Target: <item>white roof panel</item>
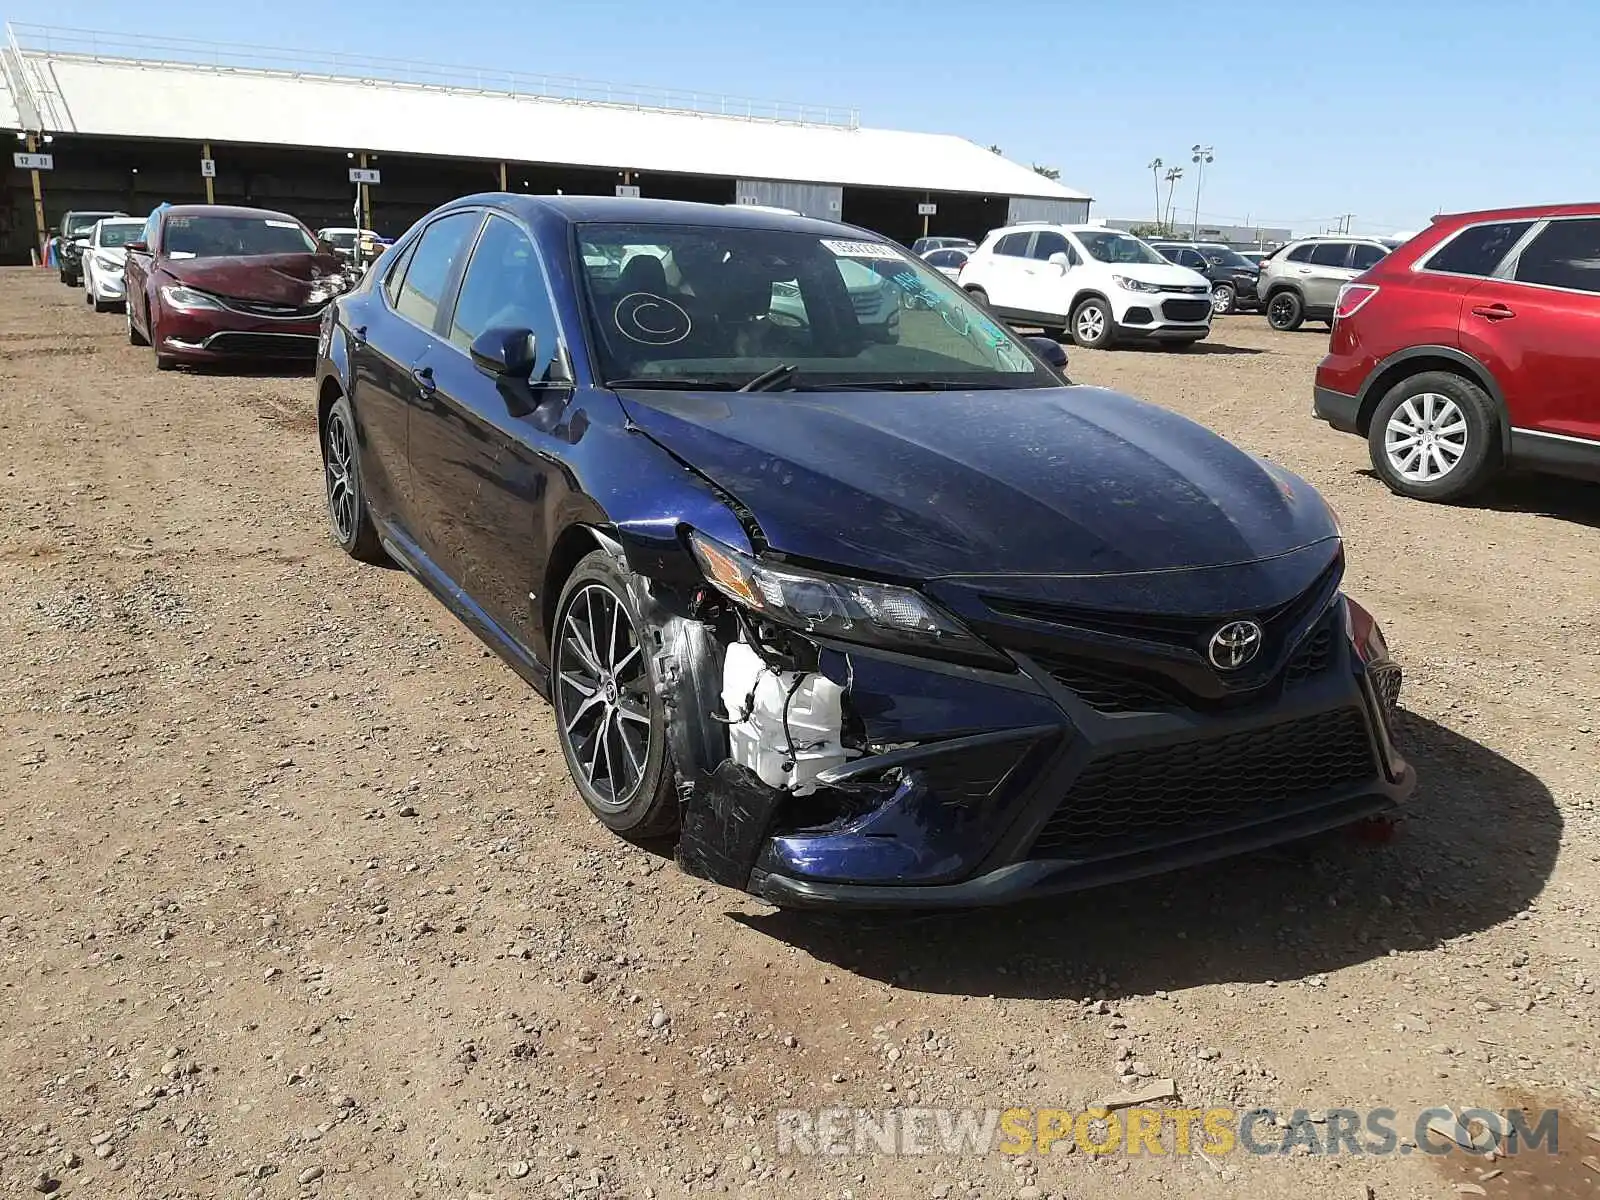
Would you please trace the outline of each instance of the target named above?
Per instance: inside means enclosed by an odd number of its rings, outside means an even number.
[[[0,69],[0,129],[19,130],[22,126],[15,100],[11,92],[6,72]],[[5,65],[0,61],[0,67]]]
[[[61,132],[141,138],[284,145],[777,180],[1087,201],[1087,197],[957,136],[770,121],[285,72],[23,52],[55,94],[48,105]]]

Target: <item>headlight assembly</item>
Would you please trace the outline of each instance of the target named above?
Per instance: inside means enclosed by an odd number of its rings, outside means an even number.
[[[720,593],[754,613],[786,626],[816,635],[1007,667],[1011,664],[916,591],[902,587],[821,574],[761,562],[694,531],[689,541],[705,578]]]
[[[1152,284],[1119,275],[1112,275],[1113,282],[1118,286],[1129,291],[1141,293],[1160,293],[1163,289],[1160,285]]]
[[[201,309],[214,310],[222,307],[216,300],[206,294],[185,286],[173,284],[161,286],[160,292],[165,302],[177,309]]]

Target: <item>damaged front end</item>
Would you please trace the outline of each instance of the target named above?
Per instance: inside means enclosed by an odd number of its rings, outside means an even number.
[[[689,587],[647,587],[640,609],[657,635],[657,680],[665,698],[680,801],[679,865],[691,874],[789,906],[966,907],[1133,878],[1349,824],[1393,809],[1415,780],[1396,747],[1394,716],[1400,673],[1370,617],[1339,592],[1340,557],[1287,603],[1267,602],[1299,566],[1231,585],[1248,602],[1257,587],[1269,646],[1258,673],[1220,682],[1166,630],[1096,630],[1078,609],[1057,614],[941,585],[937,604],[919,591],[794,568],[691,532],[687,536],[700,581]]]

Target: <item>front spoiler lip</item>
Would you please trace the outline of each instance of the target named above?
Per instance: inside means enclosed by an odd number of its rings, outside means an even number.
[[[917,909],[962,909],[994,906],[1136,880],[1293,841],[1394,811],[1415,787],[1416,773],[1409,765],[1393,785],[1375,781],[1337,799],[1263,822],[1214,832],[1192,839],[1109,857],[1086,860],[1031,860],[1009,864],[962,882],[939,885],[874,885],[813,882],[757,869],[748,890],[774,904],[784,908]]]

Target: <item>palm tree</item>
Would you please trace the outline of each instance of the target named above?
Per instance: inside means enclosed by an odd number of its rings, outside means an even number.
[[[1152,172],[1156,199],[1156,223],[1159,228],[1161,222],[1160,178],[1159,172],[1163,166],[1163,160],[1159,157],[1155,157],[1148,166]]]

